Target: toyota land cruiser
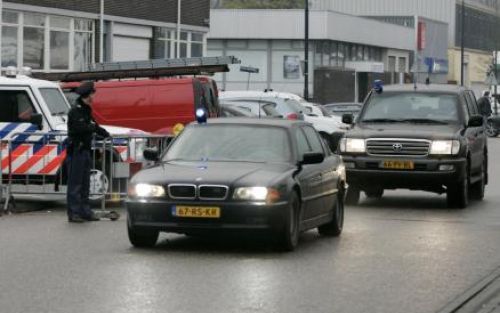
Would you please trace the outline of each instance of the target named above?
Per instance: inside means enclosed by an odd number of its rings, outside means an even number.
[[[343,115],[343,122],[353,126],[340,142],[339,147],[345,163],[349,188],[346,197],[346,203],[357,204],[362,190],[368,197],[381,198],[385,189],[401,189],[420,190],[439,193],[446,193],[448,206],[455,208],[466,208],[470,199],[483,200],[485,186],[488,182],[488,155],[487,138],[484,131],[484,119],[479,113],[475,96],[473,92],[462,87],[445,85],[401,85],[399,86],[379,87],[371,91],[355,123],[352,115]]]

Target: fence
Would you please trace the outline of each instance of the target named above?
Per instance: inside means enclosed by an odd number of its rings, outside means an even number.
[[[2,178],[0,180],[0,203],[3,203],[3,211],[7,210],[14,196],[27,195],[54,196],[64,196],[66,192],[67,171],[66,167],[67,153],[67,134],[62,132],[34,133],[14,133],[9,138],[0,140],[0,154]],[[104,210],[108,201],[123,201],[127,196],[128,182],[132,175],[149,164],[143,157],[143,151],[147,148],[155,148],[162,152],[167,146],[170,141],[171,137],[138,134],[136,135],[120,135],[102,140],[93,140],[92,149],[92,158],[90,182],[90,199],[94,201],[100,201],[100,207]]]

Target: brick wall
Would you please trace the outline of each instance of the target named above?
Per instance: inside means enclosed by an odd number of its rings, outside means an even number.
[[[111,15],[163,22],[177,23],[177,0],[105,0],[105,13]],[[5,2],[47,7],[95,13],[99,13],[100,4],[100,0],[63,0],[9,0]],[[204,21],[209,18],[210,0],[182,0],[182,24],[201,26],[207,26]]]

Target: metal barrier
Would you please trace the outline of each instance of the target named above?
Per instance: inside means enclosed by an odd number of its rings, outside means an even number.
[[[67,133],[60,132],[36,133],[14,133],[9,138],[0,140],[0,156],[2,176],[0,180],[0,203],[3,203],[3,210],[7,211],[11,201],[18,195],[43,195],[66,196],[67,171],[66,167],[67,153]],[[136,134],[138,135],[121,135],[101,140],[93,140],[92,149],[92,161],[90,183],[90,199],[94,201],[100,201],[100,209],[105,210],[107,201],[123,201],[127,196],[129,178],[148,163],[143,157],[144,148],[154,147],[161,152],[166,148],[172,137]]]

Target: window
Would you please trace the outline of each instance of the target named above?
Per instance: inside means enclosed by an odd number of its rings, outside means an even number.
[[[202,57],[203,55],[203,34],[201,33],[192,33],[191,36],[191,57]]]
[[[299,159],[302,160],[303,155],[311,152],[311,149],[308,143],[304,133],[301,129],[297,129],[296,132],[296,136],[297,144]]]
[[[406,71],[406,58],[404,57],[400,57],[398,63],[399,73],[405,73]]]
[[[0,91],[0,103],[2,103],[2,110],[0,110],[0,122],[12,122],[17,123],[24,122],[29,123],[31,119],[32,113],[35,112],[33,105],[30,98],[26,91],[18,90],[20,91],[6,90],[4,91]]]
[[[315,130],[311,127],[304,127],[301,129],[303,129],[306,135],[306,137],[312,149],[312,152],[317,153],[324,153],[322,144]]]
[[[7,26],[3,26],[2,29],[2,67],[13,66],[17,66],[18,64],[17,56],[18,50],[17,45],[18,47],[18,27]]]
[[[468,112],[470,116],[478,114],[477,106],[476,104],[475,97],[474,99],[472,98],[470,93],[466,91],[465,95],[468,111]]]
[[[68,113],[70,109],[64,97],[58,89],[54,88],[40,88],[40,92],[52,115],[64,115]]]
[[[24,27],[23,34],[24,38],[23,45],[23,65],[30,67],[33,69],[44,69],[44,44],[45,38],[44,33],[44,29],[42,28]]]
[[[396,57],[394,56],[389,56],[388,59],[388,71],[392,73],[396,72]]]

